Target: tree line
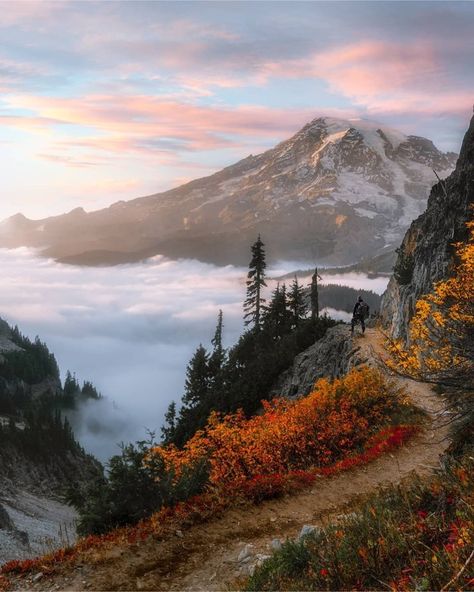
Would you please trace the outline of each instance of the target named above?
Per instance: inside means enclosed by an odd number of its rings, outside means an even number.
[[[89,381],[85,381],[81,386],[75,376],[68,371],[62,386],[59,371],[55,357],[38,337],[33,341],[21,333],[16,325],[10,332],[9,337],[20,349],[3,353],[0,362],[0,414],[9,419],[0,424],[0,442],[5,452],[8,443],[30,457],[46,456],[49,454],[62,455],[68,452],[83,452],[75,437],[71,426],[64,411],[76,408],[80,401],[87,399],[98,399],[102,396]],[[38,395],[38,387],[42,382],[44,387]]]
[[[187,367],[184,392],[179,410],[174,401],[169,405],[162,430],[163,441],[181,446],[199,429],[203,427],[211,411],[226,413],[241,409],[249,416],[259,409],[262,400],[269,398],[271,389],[279,375],[292,364],[295,356],[325,334],[327,328],[336,323],[331,319],[320,315],[318,285],[320,277],[316,269],[311,282],[308,300],[305,287],[300,285],[296,275],[289,288],[283,283],[274,289],[267,303],[263,290],[267,287],[265,246],[260,236],[251,248],[251,257],[246,284],[246,296],[243,306],[246,330],[235,345],[228,349],[223,347],[223,312],[219,311],[215,332],[211,342],[213,350],[209,351],[200,343]]]
[[[324,335],[328,327],[336,324],[332,319],[319,315],[318,279],[317,269],[312,280],[309,300],[305,289],[295,278],[288,290],[285,284],[277,285],[268,302],[264,297],[266,265],[264,244],[259,237],[252,247],[252,255],[247,276],[246,297],[243,305],[246,330],[233,347],[225,348],[223,340],[224,319],[222,309],[218,313],[216,327],[212,337],[210,352],[200,343],[187,366],[184,391],[179,409],[174,401],[169,405],[162,430],[162,442],[182,447],[197,431],[205,425],[211,412],[229,413],[241,409],[249,416],[260,410],[262,400],[269,398],[271,389],[281,372],[292,364],[295,356]],[[150,448],[156,445],[153,433],[148,440],[122,446],[121,454],[114,456],[109,462],[108,473],[84,485],[69,489],[67,500],[78,510],[80,517],[78,526],[80,534],[101,533],[120,525],[136,523],[164,506],[171,506],[201,492],[208,481],[208,462],[201,462],[178,477],[158,458],[149,457]]]

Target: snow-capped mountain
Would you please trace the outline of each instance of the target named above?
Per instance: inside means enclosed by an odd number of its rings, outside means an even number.
[[[39,246],[45,254],[73,263],[108,264],[136,260],[159,253],[172,257],[193,257],[220,263],[247,263],[250,243],[261,233],[271,259],[286,258],[330,264],[347,264],[397,246],[411,221],[424,211],[431,186],[436,182],[434,169],[440,177],[447,176],[455,167],[456,155],[439,151],[429,139],[407,135],[366,120],[345,120],[322,117],[310,122],[290,139],[257,156],[252,155],[210,176],[193,181],[170,191],[126,202],[119,202],[108,208],[90,213],[78,208],[67,214],[33,222],[18,214],[0,224],[0,246]]]

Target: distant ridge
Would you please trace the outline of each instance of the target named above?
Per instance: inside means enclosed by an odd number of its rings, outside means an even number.
[[[288,259],[304,261],[313,260],[325,265],[344,265],[377,255],[398,246],[410,222],[424,211],[429,191],[436,179],[433,169],[442,177],[450,173],[455,164],[456,154],[440,152],[429,139],[409,136],[367,120],[348,120],[320,117],[310,122],[292,137],[260,155],[248,157],[210,176],[196,180],[169,191],[125,202],[120,201],[105,209],[89,213],[80,208],[63,215],[35,221],[16,215],[0,223],[0,247],[29,246],[39,248],[42,254],[67,263],[83,265],[109,265],[137,261],[159,253],[174,258],[195,258],[220,264],[248,264],[248,246],[260,232],[267,243],[269,260]]]

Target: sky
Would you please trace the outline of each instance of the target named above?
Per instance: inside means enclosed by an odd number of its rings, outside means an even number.
[[[259,153],[294,133],[316,116],[365,117],[410,133],[429,137],[441,149],[458,151],[474,103],[474,2],[120,2],[0,1],[0,153],[2,176],[0,219],[20,211],[33,219],[64,212],[79,206],[91,211],[119,200],[162,191],[197,177],[205,176],[252,153]]]
[[[226,347],[235,343],[243,330],[242,305],[246,289],[246,269],[231,266],[219,267],[196,261],[171,261],[159,255],[142,263],[115,267],[83,268],[64,265],[49,259],[39,258],[27,248],[13,249],[0,249],[0,267],[2,271],[2,289],[0,293],[0,315],[12,325],[18,324],[21,331],[32,339],[38,334],[56,356],[63,380],[67,369],[76,374],[78,381],[90,380],[106,398],[101,402],[82,406],[73,421],[76,435],[88,450],[104,461],[118,452],[117,443],[147,439],[147,430],[155,431],[159,437],[166,409],[172,400],[179,401],[183,392],[186,366],[199,343],[210,349],[219,309],[224,313],[224,343]],[[326,281],[383,292],[388,278],[368,278],[360,273],[326,277]],[[269,269],[269,278],[276,277],[295,268],[293,262],[282,262],[278,268]],[[267,294],[275,288],[276,281],[268,280]],[[301,280],[305,286],[310,281],[308,277]],[[348,319],[343,312],[339,317]]]

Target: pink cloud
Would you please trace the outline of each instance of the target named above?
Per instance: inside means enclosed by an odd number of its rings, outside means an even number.
[[[313,54],[300,59],[278,62],[268,62],[260,67],[260,77],[262,84],[272,78],[318,78],[326,81],[332,91],[350,98],[354,103],[374,113],[384,113],[388,114],[407,113],[437,114],[446,111],[456,114],[465,114],[473,100],[472,94],[463,90],[454,90],[449,78],[449,70],[445,69],[437,49],[430,41],[418,41],[406,44],[366,40],[360,42]]]
[[[155,97],[143,95],[91,95],[78,99],[23,95],[8,98],[12,107],[26,109],[37,116],[0,118],[10,125],[29,129],[62,124],[62,133],[67,133],[67,126],[71,125],[94,130],[95,136],[80,139],[69,137],[64,141],[78,147],[114,152],[133,150],[145,153],[166,153],[182,150],[210,150],[225,147],[236,147],[255,138],[284,138],[314,116],[314,111],[307,109],[275,109],[256,106],[243,106],[233,109],[216,106],[206,106],[167,100],[163,101]]]
[[[2,7],[2,12],[0,20],[0,27],[8,27],[14,25],[20,25],[27,23],[35,23],[38,19],[42,19],[52,14],[57,7],[58,3],[49,2],[45,0],[21,0],[21,1],[5,3]]]
[[[92,166],[96,166],[103,163],[98,161],[86,160],[77,159],[77,158],[63,154],[44,153],[40,153],[36,155],[43,159],[51,162],[65,165],[76,168],[80,168]]]
[[[5,126],[12,127],[26,131],[30,131],[45,132],[55,125],[61,122],[60,121],[45,117],[14,115],[0,115],[0,125]]]
[[[439,82],[440,66],[435,52],[430,43],[417,42],[407,45],[381,42],[367,41],[361,43],[330,51],[318,56],[315,63],[315,73],[319,73],[330,85],[332,89],[363,102],[395,90],[409,91],[422,85],[425,90]]]

